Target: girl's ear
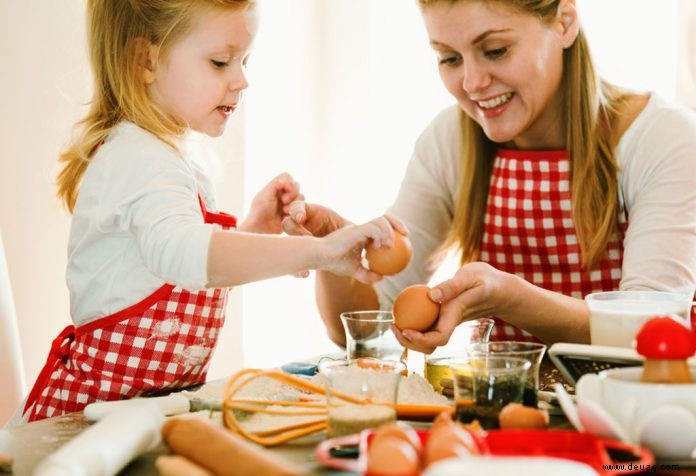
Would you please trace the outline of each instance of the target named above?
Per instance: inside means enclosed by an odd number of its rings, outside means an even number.
[[[156,69],[158,48],[145,38],[137,38],[134,43],[134,50],[139,77],[148,85],[154,82],[156,78]]]
[[[561,43],[564,49],[572,46],[579,33],[580,24],[575,2],[575,0],[561,0],[557,14],[557,23],[560,35]]]

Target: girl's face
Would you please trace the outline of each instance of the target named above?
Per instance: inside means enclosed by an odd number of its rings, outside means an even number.
[[[244,71],[248,52],[256,30],[255,12],[253,8],[242,10],[203,9],[194,14],[192,29],[188,34],[174,44],[165,54],[161,55],[148,86],[151,99],[160,107],[184,121],[193,130],[215,137],[222,135],[228,117],[235,109],[240,101],[242,92],[248,85]]]
[[[560,83],[562,75],[563,48],[571,45],[575,38],[568,39],[567,16],[562,15],[550,25],[544,24],[535,16],[520,13],[500,3],[476,1],[462,1],[452,4],[438,2],[424,9],[423,15],[432,47],[437,53],[441,78],[449,92],[456,98],[461,108],[482,127],[485,133],[492,141],[519,148],[565,148],[565,139],[562,125]]]

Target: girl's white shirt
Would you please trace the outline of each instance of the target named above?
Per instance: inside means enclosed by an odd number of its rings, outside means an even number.
[[[619,173],[620,197],[628,216],[628,227],[624,241],[624,256],[620,286],[621,290],[655,290],[680,292],[692,295],[696,287],[696,114],[686,108],[672,104],[652,93],[646,106],[620,139],[616,151]],[[461,111],[456,105],[441,111],[419,137],[396,200],[389,210],[409,227],[414,253],[409,266],[398,275],[384,279],[375,285],[382,309],[389,309],[399,292],[409,284],[428,283],[444,256],[433,256],[444,241],[451,226],[455,204],[460,165],[460,140],[459,119]]]
[[[164,284],[169,283],[191,290],[203,290],[207,281],[207,259],[211,235],[216,226],[204,224],[198,198],[200,193],[210,211],[215,211],[215,191],[200,143],[192,133],[176,142],[176,150],[143,129],[130,122],[123,122],[116,126],[92,158],[83,179],[74,211],[69,238],[66,278],[70,293],[72,319],[75,325],[79,326],[122,310],[142,300]]]

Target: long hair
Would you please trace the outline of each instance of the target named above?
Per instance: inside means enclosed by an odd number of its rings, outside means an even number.
[[[190,31],[193,15],[201,7],[242,9],[254,4],[253,0],[87,0],[87,31],[89,58],[94,81],[93,95],[87,115],[76,124],[72,139],[67,148],[59,156],[62,168],[57,178],[57,195],[71,213],[74,208],[81,180],[91,158],[98,147],[105,139],[114,126],[124,120],[131,121],[172,146],[171,139],[180,135],[187,129],[184,123],[159,108],[149,100],[146,85],[139,71],[145,44],[155,46],[158,55],[165,55],[169,48]]]
[[[595,69],[584,32],[580,30],[575,42],[563,52],[563,74],[560,85],[564,115],[561,119],[565,127],[566,145],[570,160],[572,215],[580,248],[582,264],[587,270],[596,267],[604,254],[607,243],[616,231],[619,202],[617,177],[618,167],[615,157],[613,132],[611,125],[624,98],[610,85],[600,80]],[[458,184],[459,188],[452,226],[444,247],[457,247],[461,253],[461,264],[477,259],[483,232],[489,186],[496,146],[477,123],[462,111],[461,115],[461,170]],[[489,0],[493,3],[509,6],[523,13],[534,15],[547,24],[554,18],[558,10],[559,0]],[[456,3],[463,0],[418,0],[421,9],[438,2]]]

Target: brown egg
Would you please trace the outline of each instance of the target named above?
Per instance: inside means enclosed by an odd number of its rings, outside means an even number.
[[[501,411],[498,418],[501,429],[543,429],[547,427],[548,421],[548,415],[545,413],[535,408],[524,406],[518,403],[508,403]]]
[[[393,307],[394,322],[399,329],[414,329],[422,332],[431,327],[437,318],[440,308],[440,304],[432,301],[427,295],[429,288],[424,285],[413,285],[402,290],[395,300]]]
[[[417,432],[413,427],[403,423],[393,423],[381,426],[375,430],[371,443],[373,445],[383,439],[388,438],[396,438],[411,444],[419,455],[422,450],[422,444]]]
[[[392,436],[383,438],[378,441],[374,441],[369,447],[367,455],[367,470],[366,474],[377,475],[416,475],[419,473],[420,465],[419,455],[411,444],[397,437]]]
[[[456,457],[464,457],[479,453],[478,447],[472,434],[467,431],[458,424],[450,419],[440,419],[440,421],[435,422],[432,428],[424,449],[424,463],[426,467],[435,462],[445,459]]]
[[[366,257],[370,270],[385,276],[397,274],[407,266],[412,256],[412,247],[410,241],[406,236],[395,230],[394,233],[394,244],[390,247],[384,247],[376,248],[370,244],[366,248]]]

